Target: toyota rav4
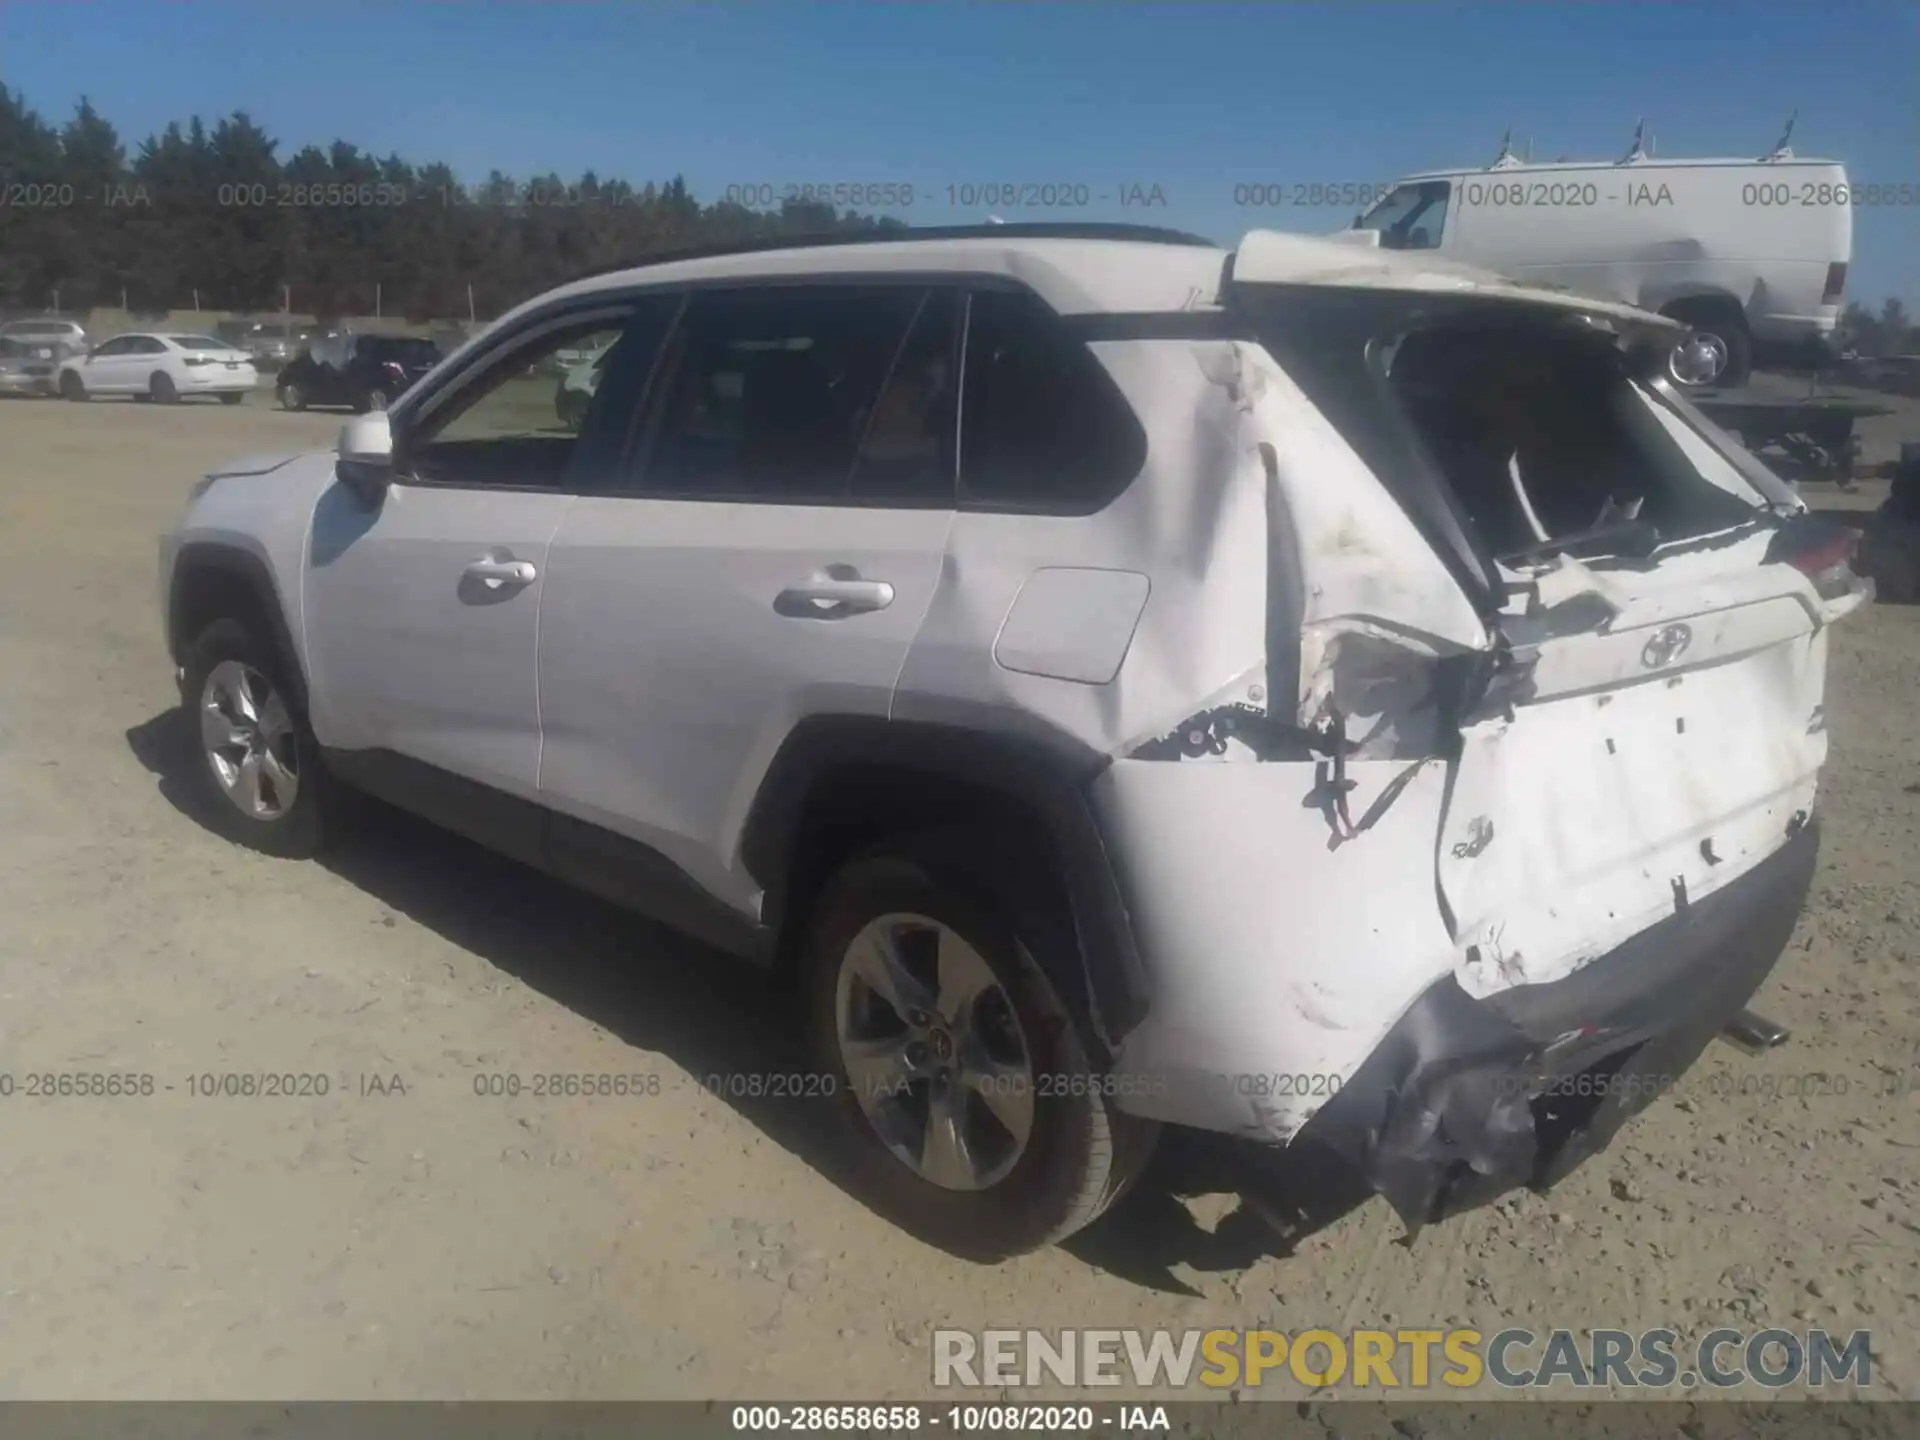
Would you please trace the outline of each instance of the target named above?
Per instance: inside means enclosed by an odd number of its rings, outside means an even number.
[[[1085,1226],[1137,1176],[1164,1125],[1198,1127],[1271,1148],[1318,1141],[1418,1226],[1517,1186],[1546,1187],[1599,1147],[1738,1014],[1782,952],[1814,867],[1828,625],[1869,596],[1849,564],[1852,545],[1661,378],[1673,324],[1629,307],[1518,284],[1432,258],[1257,231],[1230,252],[1170,231],[1007,225],[685,257],[587,278],[522,305],[380,411],[347,422],[336,451],[249,459],[205,477],[160,558],[165,616],[209,813],[233,839],[288,857],[320,845],[344,786],[376,794],[790,978],[796,1013],[868,1202],[929,1240],[975,1258],[1029,1250]],[[578,417],[555,416],[551,357],[607,347]]]

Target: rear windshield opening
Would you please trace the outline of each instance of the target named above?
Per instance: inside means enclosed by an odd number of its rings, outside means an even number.
[[[1441,489],[1478,557],[1519,562],[1564,551],[1582,555],[1642,556],[1661,544],[1723,530],[1757,518],[1756,501],[1739,478],[1706,477],[1693,458],[1707,450],[1688,420],[1641,379],[1613,336],[1557,313],[1491,301],[1424,303],[1405,296],[1312,296],[1302,293],[1270,305],[1259,328],[1262,340],[1404,505],[1423,482]]]

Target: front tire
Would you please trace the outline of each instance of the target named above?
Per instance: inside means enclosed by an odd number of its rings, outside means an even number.
[[[305,411],[308,403],[305,392],[297,381],[281,384],[278,394],[279,402],[284,409],[291,411]]]
[[[851,1188],[876,1211],[931,1244],[968,1259],[991,1262],[1047,1246],[1090,1224],[1123,1193],[1149,1156],[1158,1127],[1119,1112],[1109,1080],[1089,1059],[1086,1027],[1033,957],[1071,943],[1070,932],[1014,898],[1016,888],[985,873],[977,856],[1004,853],[988,836],[925,837],[884,847],[846,865],[827,883],[810,913],[804,962],[813,1063],[828,1086]]]
[[[71,402],[87,402],[90,398],[89,392],[78,374],[72,370],[61,373],[58,389],[62,398]]]
[[[186,660],[183,699],[193,753],[191,771],[194,792],[211,827],[228,838],[263,853],[288,858],[307,858],[318,852],[324,837],[324,813],[330,802],[329,780],[303,709],[277,655],[248,628],[232,618],[210,624],[191,644]]]

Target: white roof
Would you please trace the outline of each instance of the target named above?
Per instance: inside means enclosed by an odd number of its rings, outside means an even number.
[[[948,272],[1001,275],[1024,283],[1062,314],[1178,310],[1214,300],[1227,252],[1211,246],[1131,240],[1021,236],[1017,235],[833,244],[756,251],[648,265],[585,279],[541,298],[545,301],[646,287],[732,279]]]
[[[889,274],[996,274],[1023,282],[1060,314],[1172,312],[1214,307],[1228,251],[1216,247],[1122,239],[987,236],[827,245],[740,253],[641,266],[584,279],[530,301],[495,324],[506,324],[524,311],[558,300],[731,279]],[[1475,294],[1666,327],[1676,323],[1627,305],[1519,283],[1489,271],[1413,252],[1382,250],[1320,237],[1256,230],[1244,236],[1234,256],[1234,280],[1244,283],[1315,285],[1439,294]]]

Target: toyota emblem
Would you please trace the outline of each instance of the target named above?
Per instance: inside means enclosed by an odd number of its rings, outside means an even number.
[[[1648,668],[1658,668],[1670,664],[1682,656],[1689,647],[1692,637],[1690,627],[1684,624],[1672,624],[1662,628],[1649,639],[1643,648],[1641,657],[1643,665]]]

